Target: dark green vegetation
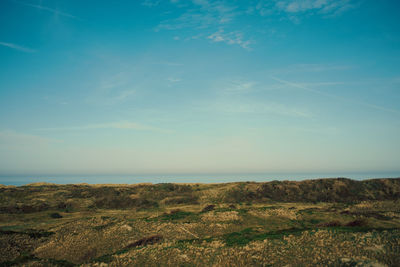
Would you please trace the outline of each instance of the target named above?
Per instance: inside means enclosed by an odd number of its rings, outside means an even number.
[[[291,181],[276,181],[260,184],[255,190],[245,184],[239,184],[238,186],[227,191],[226,201],[231,202],[243,202],[264,201],[269,200],[281,202],[326,202],[351,203],[366,200],[394,200],[400,198],[400,179],[375,179],[362,181],[358,181],[342,178],[336,179],[320,179],[297,182]]]
[[[378,179],[359,181],[339,178],[331,179],[305,180],[301,182],[277,181],[265,183],[190,184],[88,185],[63,185],[39,184],[16,187],[0,187],[0,266],[71,266],[75,265],[94,266],[102,263],[117,266],[283,266],[354,266],[358,264],[370,266],[400,266],[400,179]]]

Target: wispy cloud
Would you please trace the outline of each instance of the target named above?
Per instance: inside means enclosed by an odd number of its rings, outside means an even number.
[[[272,79],[281,83],[287,85],[297,88],[298,88],[311,92],[318,94],[323,95],[328,97],[337,98],[337,96],[327,93],[314,89],[307,87],[298,83],[296,83],[292,82],[277,78],[278,77],[271,76]]]
[[[263,16],[268,16],[272,19],[281,20],[286,18],[296,23],[300,23],[303,15],[311,15],[316,14],[323,18],[332,17],[339,15],[345,11],[355,7],[360,0],[274,0],[236,1],[218,0],[214,1],[206,0],[195,0],[179,1],[178,0],[162,2],[173,4],[177,7],[182,9],[182,13],[176,12],[180,15],[162,21],[155,27],[155,31],[166,30],[174,31],[191,29],[190,36],[175,38],[175,40],[189,40],[206,38],[215,43],[221,42],[230,45],[237,45],[248,50],[253,38],[244,38],[244,33],[253,34],[249,29],[254,29],[258,23],[254,24],[243,23],[243,17],[248,16],[252,16],[251,21],[255,19],[261,24],[265,22]],[[145,0],[142,4],[149,7],[157,7],[162,3],[156,0]],[[259,28],[254,31],[260,33]]]
[[[313,117],[313,114],[306,108],[293,105],[288,105],[282,102],[283,101],[268,99],[260,100],[259,93],[265,90],[264,86],[260,82],[239,77],[231,77],[217,81],[211,86],[214,90],[215,94],[212,100],[201,102],[195,105],[197,110],[204,112],[223,113],[227,115],[261,115],[272,115],[305,118]]]
[[[59,143],[63,141],[61,140],[53,139],[36,135],[29,134],[17,132],[13,130],[3,130],[1,131],[0,132],[0,143],[2,147],[5,146],[22,146],[39,145],[44,146],[42,145],[47,145],[53,143]]]
[[[120,92],[116,95],[111,98],[111,101],[114,102],[118,102],[122,101],[135,94],[136,92],[136,90],[124,90]]]
[[[160,65],[171,66],[175,67],[184,66],[184,64],[178,62],[162,61],[160,62],[156,62],[151,64]]]
[[[238,45],[243,48],[248,49],[250,49],[250,45],[252,42],[248,40],[244,40],[242,32],[237,31],[226,33],[222,30],[219,30],[219,31],[212,34],[208,36],[208,39],[212,40],[214,42],[222,42],[231,45]]]
[[[1,47],[2,46],[11,48],[22,52],[29,53],[35,53],[36,51],[36,50],[23,46],[12,43],[4,42],[0,42]]]
[[[327,64],[296,64],[289,67],[288,70],[302,71],[305,72],[321,72],[325,71],[348,70],[354,68],[353,66],[347,65]]]
[[[267,72],[268,74],[273,76],[277,76],[285,74],[300,73],[308,73],[331,72],[335,72],[346,71],[357,68],[357,66],[350,65],[330,64],[311,63],[311,64],[306,63],[304,64],[294,64],[281,68],[275,68],[268,71]]]
[[[234,20],[240,13],[232,3],[225,1],[192,0],[189,8],[185,6],[186,10],[179,16],[175,18],[162,21],[156,28],[156,31],[165,30],[176,30],[187,29],[189,28],[197,32],[189,38],[183,38],[185,40],[204,38],[206,38],[214,42],[222,42],[231,45],[238,45],[243,48],[248,49],[252,41],[245,40],[243,32],[237,29],[228,31],[225,32],[225,28],[234,21]],[[178,0],[171,3],[180,4]],[[216,27],[220,30],[215,31]],[[175,39],[178,40],[182,38],[177,38]]]
[[[124,102],[129,100],[131,98],[136,94],[136,90],[132,89],[130,90],[120,90],[113,92],[108,92],[110,91],[105,92],[101,91],[102,92],[95,92],[88,96],[87,101],[89,103],[97,105],[113,105],[120,104]]]
[[[258,11],[260,15],[265,16],[273,14],[279,12],[283,12],[287,14],[289,19],[295,22],[299,22],[299,18],[297,15],[305,13],[312,13],[321,15],[327,17],[333,17],[339,15],[344,12],[357,6],[359,1],[357,0],[273,0],[275,1],[267,0],[260,0],[253,10]]]
[[[81,20],[80,19],[80,18],[71,14],[56,9],[41,5],[42,4],[34,4],[26,2],[13,0],[13,2],[17,3],[21,5],[45,11],[53,14],[56,15],[67,17],[73,19]]]
[[[166,79],[168,80],[168,81],[172,83],[177,83],[183,80],[179,78],[170,77]]]
[[[234,80],[223,81],[222,84],[216,86],[222,88],[222,94],[234,95],[241,94],[246,94],[250,92],[254,89],[254,87],[256,84],[256,82],[246,80],[236,79],[232,79]]]
[[[134,95],[138,91],[135,89],[131,87],[133,87],[130,74],[124,71],[102,78],[93,92],[87,98],[88,102],[97,104],[108,105],[112,105],[117,104],[123,102],[127,100]]]
[[[305,11],[317,9],[321,9],[328,5],[328,1],[326,0],[285,0],[287,1],[281,0],[276,3],[276,6],[280,9],[290,13],[304,12]]]
[[[143,6],[152,7],[158,6],[160,4],[160,0],[146,0],[142,2],[142,4]]]
[[[44,128],[38,129],[36,130],[45,131],[77,131],[86,130],[107,129],[116,129],[129,130],[146,131],[150,131],[162,133],[170,133],[173,131],[168,130],[141,124],[133,122],[125,121],[121,121],[119,122],[104,123],[96,124],[89,124],[81,126],[62,127],[50,128]]]
[[[331,86],[341,85],[356,84],[361,84],[358,82],[310,82],[306,83],[299,83],[300,85],[308,87],[314,87]]]
[[[126,85],[128,83],[129,79],[129,75],[125,72],[120,72],[113,75],[106,77],[103,78],[100,82],[100,88],[103,89],[111,89]]]
[[[228,5],[218,1],[216,2],[210,3],[206,1],[193,1],[195,5],[176,18],[165,20],[160,23],[156,28],[156,31],[161,30],[175,30],[189,28],[200,30],[201,29],[207,29],[211,27],[220,26],[227,23],[231,22],[236,15],[234,11],[235,7],[228,6]]]
[[[388,108],[381,106],[364,102],[357,100],[343,97],[328,93],[321,91],[320,90],[311,88],[298,83],[292,82],[275,77],[271,77],[272,79],[281,83],[284,84],[310,92],[338,100],[342,102],[346,102],[351,103],[370,108],[377,110],[388,112],[396,114],[400,114],[400,111],[395,109]]]
[[[270,102],[266,103],[262,103],[255,101],[245,102],[247,101],[224,101],[222,102],[217,102],[213,107],[213,109],[219,112],[234,114],[266,114],[284,116],[304,118],[309,118],[313,115],[308,111],[293,107],[290,107],[286,105],[279,103]]]

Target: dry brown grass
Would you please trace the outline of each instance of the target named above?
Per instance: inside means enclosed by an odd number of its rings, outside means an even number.
[[[270,199],[249,201],[264,185],[256,183],[232,183],[226,184],[138,185],[105,187],[101,185],[64,186],[42,185],[20,188],[1,188],[0,197],[1,205],[14,205],[18,207],[47,203],[48,209],[25,212],[0,212],[0,264],[8,266],[56,266],[74,264],[85,266],[352,266],[358,264],[362,266],[400,266],[400,202],[396,200],[368,200],[344,203],[326,202],[275,202]],[[96,199],[105,196],[112,202],[114,198],[129,199],[147,198],[156,201],[159,206],[129,206],[109,208],[105,205],[101,208],[94,206]],[[245,198],[246,202],[224,202],[227,191],[239,189],[233,197]],[[183,197],[198,197],[198,203],[175,203],[166,200]],[[277,183],[277,190],[292,190],[303,183],[297,182],[286,185]],[[348,182],[340,180],[333,186],[342,187]],[[52,218],[51,213],[59,213],[62,218]],[[66,206],[60,209],[60,200]]]

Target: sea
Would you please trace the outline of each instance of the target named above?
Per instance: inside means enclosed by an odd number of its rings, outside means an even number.
[[[279,181],[286,180],[297,181],[309,179],[328,178],[335,178],[342,177],[357,180],[362,180],[376,178],[396,178],[400,177],[400,170],[393,172],[343,172],[321,173],[235,173],[231,174],[227,173],[221,174],[149,174],[105,175],[100,174],[82,175],[28,175],[12,175],[0,174],[0,184],[5,185],[10,185],[19,186],[34,183],[39,183],[43,182],[47,183],[64,184],[78,184],[82,183],[93,184],[126,184],[149,183],[157,184],[158,183],[217,183],[240,182],[248,181],[261,182],[265,182],[277,180]]]

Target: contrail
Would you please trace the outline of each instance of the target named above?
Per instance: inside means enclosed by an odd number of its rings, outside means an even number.
[[[25,6],[26,6],[42,10],[58,15],[65,16],[63,17],[68,17],[74,19],[80,20],[81,19],[71,14],[60,11],[59,10],[44,6],[40,5],[33,4],[20,1],[13,0],[11,1]]]
[[[36,51],[36,50],[26,47],[12,43],[2,42],[0,40],[0,45],[6,47],[7,47],[20,51],[28,53],[35,53]]]
[[[314,89],[292,82],[280,79],[276,77],[272,76],[270,78],[281,83],[305,90],[313,93],[321,95],[338,100],[345,102],[348,102],[360,105],[366,107],[388,112],[398,114],[400,114],[399,110],[387,108],[377,105],[363,102],[338,96],[320,91],[316,89]]]

